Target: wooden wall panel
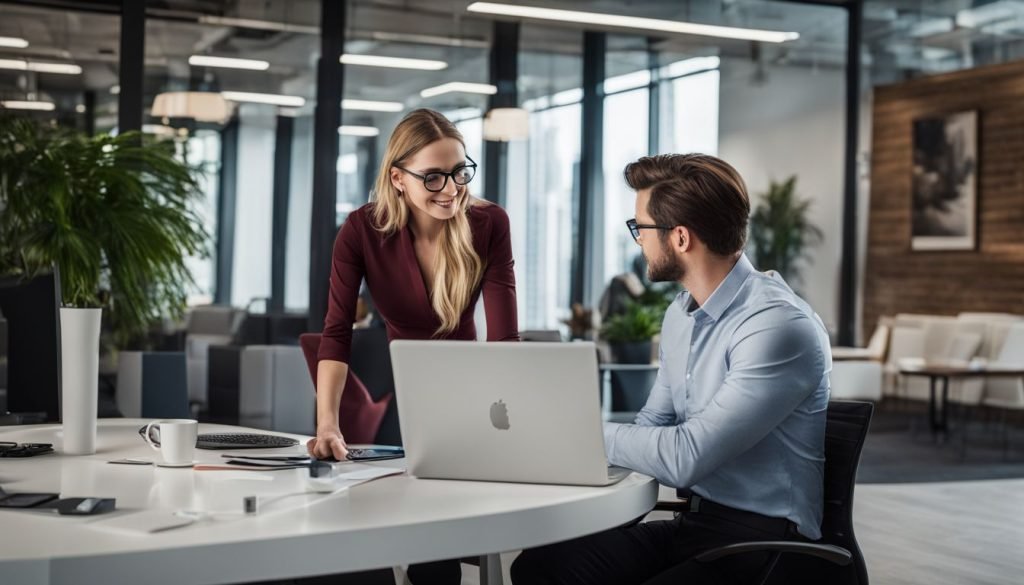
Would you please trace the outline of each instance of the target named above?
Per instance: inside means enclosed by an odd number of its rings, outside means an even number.
[[[964,311],[984,311],[1024,313],[1024,61],[925,78],[875,89],[873,116],[870,207],[865,278],[864,334],[869,336],[880,316],[901,313],[955,314]],[[912,123],[913,119],[965,110],[978,110],[979,131],[977,191],[977,248],[973,251],[911,251],[911,207]]]

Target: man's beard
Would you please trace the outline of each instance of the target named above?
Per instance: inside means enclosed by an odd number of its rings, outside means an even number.
[[[668,248],[662,240],[662,248],[659,261],[655,262],[648,259],[648,277],[651,282],[676,282],[681,281],[686,271],[684,266],[675,259]]]

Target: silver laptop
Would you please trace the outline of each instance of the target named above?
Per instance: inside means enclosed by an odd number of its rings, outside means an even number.
[[[427,478],[606,486],[630,474],[628,470],[608,466],[603,441],[596,350],[593,343],[492,343],[448,341],[398,341],[390,345],[402,435],[409,472],[417,477]]]

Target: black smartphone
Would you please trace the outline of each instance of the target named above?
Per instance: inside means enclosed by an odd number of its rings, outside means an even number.
[[[404,457],[404,450],[400,448],[374,449],[365,449],[355,448],[348,451],[347,459],[353,461],[370,461],[392,459],[400,458]]]
[[[59,494],[47,493],[17,493],[15,494],[9,494],[0,501],[0,508],[31,508],[50,501],[56,499]]]

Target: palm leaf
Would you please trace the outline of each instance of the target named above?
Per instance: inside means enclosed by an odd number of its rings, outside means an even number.
[[[194,282],[185,263],[188,256],[208,256],[210,238],[197,211],[202,196],[197,181],[197,171],[176,158],[173,143],[152,141],[137,133],[89,137],[37,125],[24,118],[0,117],[0,274],[14,274],[29,277],[56,265],[60,268],[63,299],[68,306],[104,307],[117,342],[125,343],[145,332],[152,323],[166,316],[180,316]]]
[[[792,176],[780,183],[772,181],[767,191],[760,196],[760,200],[750,219],[750,247],[754,263],[760,270],[776,270],[787,280],[793,282],[800,281],[801,261],[811,261],[807,250],[823,241],[824,233],[808,219],[811,201],[800,199],[796,194],[796,176]]]

